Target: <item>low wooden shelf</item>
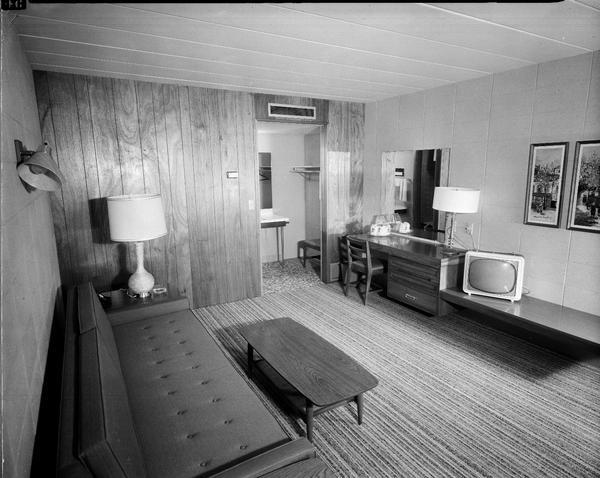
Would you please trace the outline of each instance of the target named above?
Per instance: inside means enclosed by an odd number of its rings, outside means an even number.
[[[480,313],[476,319],[485,321],[498,328],[520,336],[545,347],[553,349],[577,359],[591,360],[595,364],[600,364],[600,316],[595,315],[528,296],[523,296],[520,301],[512,302],[506,300],[476,295],[469,295],[456,288],[450,288],[440,291],[441,298],[448,302]]]
[[[180,295],[176,292],[169,291],[163,294],[152,294],[151,297],[143,299],[138,297],[133,297],[128,295],[126,290],[120,289],[101,293],[101,302],[112,324],[117,325],[129,321],[133,317],[141,319],[187,309],[189,308],[189,302],[187,298]]]

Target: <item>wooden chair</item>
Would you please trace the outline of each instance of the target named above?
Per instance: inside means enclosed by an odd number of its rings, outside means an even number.
[[[346,276],[344,292],[347,297],[348,288],[352,271],[358,275],[357,282],[357,287],[360,296],[360,285],[364,277],[366,280],[363,302],[367,306],[368,294],[370,289],[372,276],[384,273],[384,265],[379,259],[372,259],[368,241],[360,240],[347,235],[346,240],[347,255],[348,265],[346,271]]]

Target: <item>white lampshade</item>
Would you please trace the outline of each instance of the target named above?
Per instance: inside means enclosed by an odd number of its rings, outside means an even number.
[[[436,187],[434,191],[434,195],[432,208],[441,211],[460,213],[474,213],[478,210],[480,191],[475,189],[454,187]]]
[[[111,196],[107,198],[108,212],[111,240],[118,242],[137,242],[151,240],[166,235],[167,231],[161,197],[159,194],[142,194],[136,195]]]

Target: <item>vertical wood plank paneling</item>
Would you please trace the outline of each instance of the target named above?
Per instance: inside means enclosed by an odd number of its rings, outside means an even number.
[[[132,80],[113,79],[113,97],[115,112],[115,119],[118,149],[121,172],[121,178],[123,189],[123,194],[144,194],[144,179],[139,137],[139,128],[137,106],[134,84]],[[128,268],[133,271],[136,267],[135,250],[132,244],[127,246]],[[144,248],[148,251],[148,244],[144,244]]]
[[[140,147],[138,113],[137,103],[134,82],[130,80],[113,79],[113,89],[117,139],[123,189],[123,194],[143,194],[145,190],[144,183],[144,171],[142,163],[142,156]]]
[[[169,281],[172,288],[176,288],[182,295],[188,289],[191,280],[190,263],[190,257],[186,187],[184,162],[182,142],[182,129],[180,107],[179,92],[177,87],[173,85],[162,85],[163,94],[165,121],[167,137],[168,157],[168,185],[165,184],[165,190],[170,186],[172,213],[171,232],[168,236],[170,242],[174,247],[174,254],[169,254],[169,272],[172,268],[171,262],[175,264],[176,276],[175,281]]]
[[[107,78],[93,77],[87,77],[92,124],[98,169],[99,187],[99,193],[102,198],[123,193],[115,119],[115,112],[113,96],[112,80]],[[104,232],[105,240],[106,256],[110,259],[107,265],[108,273],[112,278],[110,284],[106,284],[106,287],[116,287],[126,285],[128,277],[132,271],[128,270],[128,250],[127,245],[110,242],[108,218],[106,208],[93,220],[98,221],[98,228]]]
[[[173,222],[174,220],[169,162],[170,162],[168,142],[167,121],[165,109],[165,98],[163,89],[163,85],[156,84],[152,84],[152,99],[155,118],[156,144],[157,152],[158,182],[157,188],[161,193],[165,215],[165,220],[169,234],[161,239],[160,245],[164,248],[165,258],[163,273],[164,273],[163,279],[164,283],[167,287],[175,287],[177,283],[177,264],[175,260],[170,259],[176,252],[174,237],[170,232],[173,231]]]
[[[305,224],[306,238],[311,240],[320,238],[320,194],[319,189],[320,185],[319,174],[310,174],[305,177],[304,183],[305,187]],[[319,130],[317,133],[304,136],[304,148],[305,156],[304,165],[320,166],[321,143],[321,134]]]
[[[157,135],[153,96],[152,83],[143,82],[134,83],[136,96],[138,116],[142,169],[143,167],[144,192],[150,194],[160,193],[165,211],[165,219],[168,225],[169,214],[167,200],[168,192],[163,191],[161,187],[161,178],[159,170],[159,160],[157,150]],[[168,258],[167,247],[167,235],[148,242],[145,247],[145,264],[154,276],[156,286],[169,286],[167,271],[167,262]]]
[[[326,281],[334,280],[338,269],[336,265],[338,258],[338,237],[342,234],[349,232],[359,232],[363,227],[362,208],[362,188],[363,174],[362,170],[364,143],[364,106],[355,104],[332,101],[329,105],[329,113],[326,138],[325,174],[322,178],[323,187],[326,198],[324,206],[325,214],[322,220],[323,225],[322,238],[323,271],[322,278]],[[345,160],[349,164],[342,164]],[[344,228],[340,227],[344,222]]]
[[[349,217],[347,223],[347,232],[353,232],[358,233],[362,232],[363,220],[363,177],[364,125],[365,109],[364,104],[350,103],[348,106],[348,137],[350,156],[350,183],[349,188],[350,200]]]
[[[69,177],[67,187],[54,203],[55,226],[65,285],[89,279],[100,290],[125,285],[134,265],[129,258],[129,246],[110,242],[105,198],[112,195],[161,192],[170,233],[161,245],[160,239],[146,246],[148,265],[158,282],[189,296],[194,307],[251,297],[260,293],[259,223],[258,219],[254,109],[254,97],[247,93],[211,90],[95,77],[55,74],[49,86],[48,74],[35,74],[40,117],[44,135],[55,149],[55,156]],[[238,171],[239,179],[226,179],[226,171]]]
[[[194,270],[199,270],[200,259],[194,247],[195,241],[192,231],[196,230],[198,222],[197,203],[196,204],[194,162],[192,144],[192,138],[190,112],[189,91],[188,87],[178,87],[179,106],[181,130],[182,152],[183,170],[187,211],[187,229],[188,237],[187,246],[189,253],[189,259],[186,265],[182,260],[182,266],[185,276],[183,279],[179,279],[179,285],[184,284],[184,289],[187,296],[191,299],[193,298],[193,285],[192,274]]]
[[[51,208],[54,222],[54,228],[58,254],[61,281],[68,284],[73,283],[73,265],[71,261],[70,251],[68,241],[66,220],[62,193],[62,189],[59,193],[50,195]],[[39,71],[34,71],[34,79],[39,117],[42,136],[52,149],[53,158],[58,161],[56,144],[52,116],[52,106],[50,102],[50,93],[49,91],[47,73]],[[33,149],[33,145],[24,145],[25,147]]]
[[[242,298],[241,287],[241,281],[231,279],[242,275],[241,263],[242,259],[241,254],[242,250],[240,246],[242,239],[240,233],[241,224],[239,198],[239,178],[226,178],[226,171],[238,171],[238,153],[235,140],[236,93],[222,90],[218,92],[219,122],[219,132],[221,152],[221,165],[220,176],[223,186],[223,203],[221,216],[223,229],[222,236],[224,240],[225,249],[222,253],[226,259],[227,265],[226,269],[227,275],[222,285],[227,287],[227,297],[236,298]]]
[[[215,204],[219,203],[213,179],[213,145],[208,138],[214,138],[216,133],[213,122],[214,114],[210,98],[209,90],[197,88],[189,88],[189,97],[192,153],[194,161],[194,176],[197,219],[196,224],[190,224],[190,242],[191,254],[195,255],[198,265],[192,269],[193,296],[195,304],[218,304],[217,287],[217,271],[221,266],[220,262],[222,258],[217,255],[217,243],[220,238],[216,235],[215,214]]]
[[[63,203],[67,227],[67,235],[72,263],[77,266],[72,274],[75,281],[80,281],[92,277],[96,277],[96,261],[92,239],[92,231],[89,213],[85,171],[84,167],[74,82],[73,76],[56,73],[48,73],[48,83],[55,136],[56,154],[61,170],[66,180],[62,187]]]
[[[237,93],[237,111],[235,117],[237,148],[239,157],[239,204],[241,224],[240,230],[241,240],[240,245],[242,273],[246,280],[242,282],[245,287],[243,296],[251,297],[259,295],[261,291],[260,250],[258,238],[259,234],[259,206],[256,202],[258,195],[258,178],[256,172],[258,168],[255,141],[256,136],[252,96],[246,93]]]
[[[112,279],[107,265],[108,261],[105,235],[96,222],[96,218],[105,212],[101,207],[97,160],[93,134],[88,85],[86,77],[80,76],[74,76],[75,95],[77,104],[78,121],[80,129],[82,154],[88,198],[88,205],[90,221],[92,229],[93,252],[96,263],[96,277],[90,278],[95,287],[102,288]]]

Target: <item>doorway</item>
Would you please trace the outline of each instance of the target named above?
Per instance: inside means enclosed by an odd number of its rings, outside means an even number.
[[[308,240],[320,241],[321,234],[320,170],[322,149],[322,134],[320,125],[292,123],[256,121],[258,164],[258,189],[261,221],[260,236],[260,252],[262,268],[262,286],[263,294],[280,290],[287,290],[320,280],[320,265],[318,259],[306,260],[306,269],[298,258],[298,242]],[[319,251],[312,249],[307,256],[319,256]]]

